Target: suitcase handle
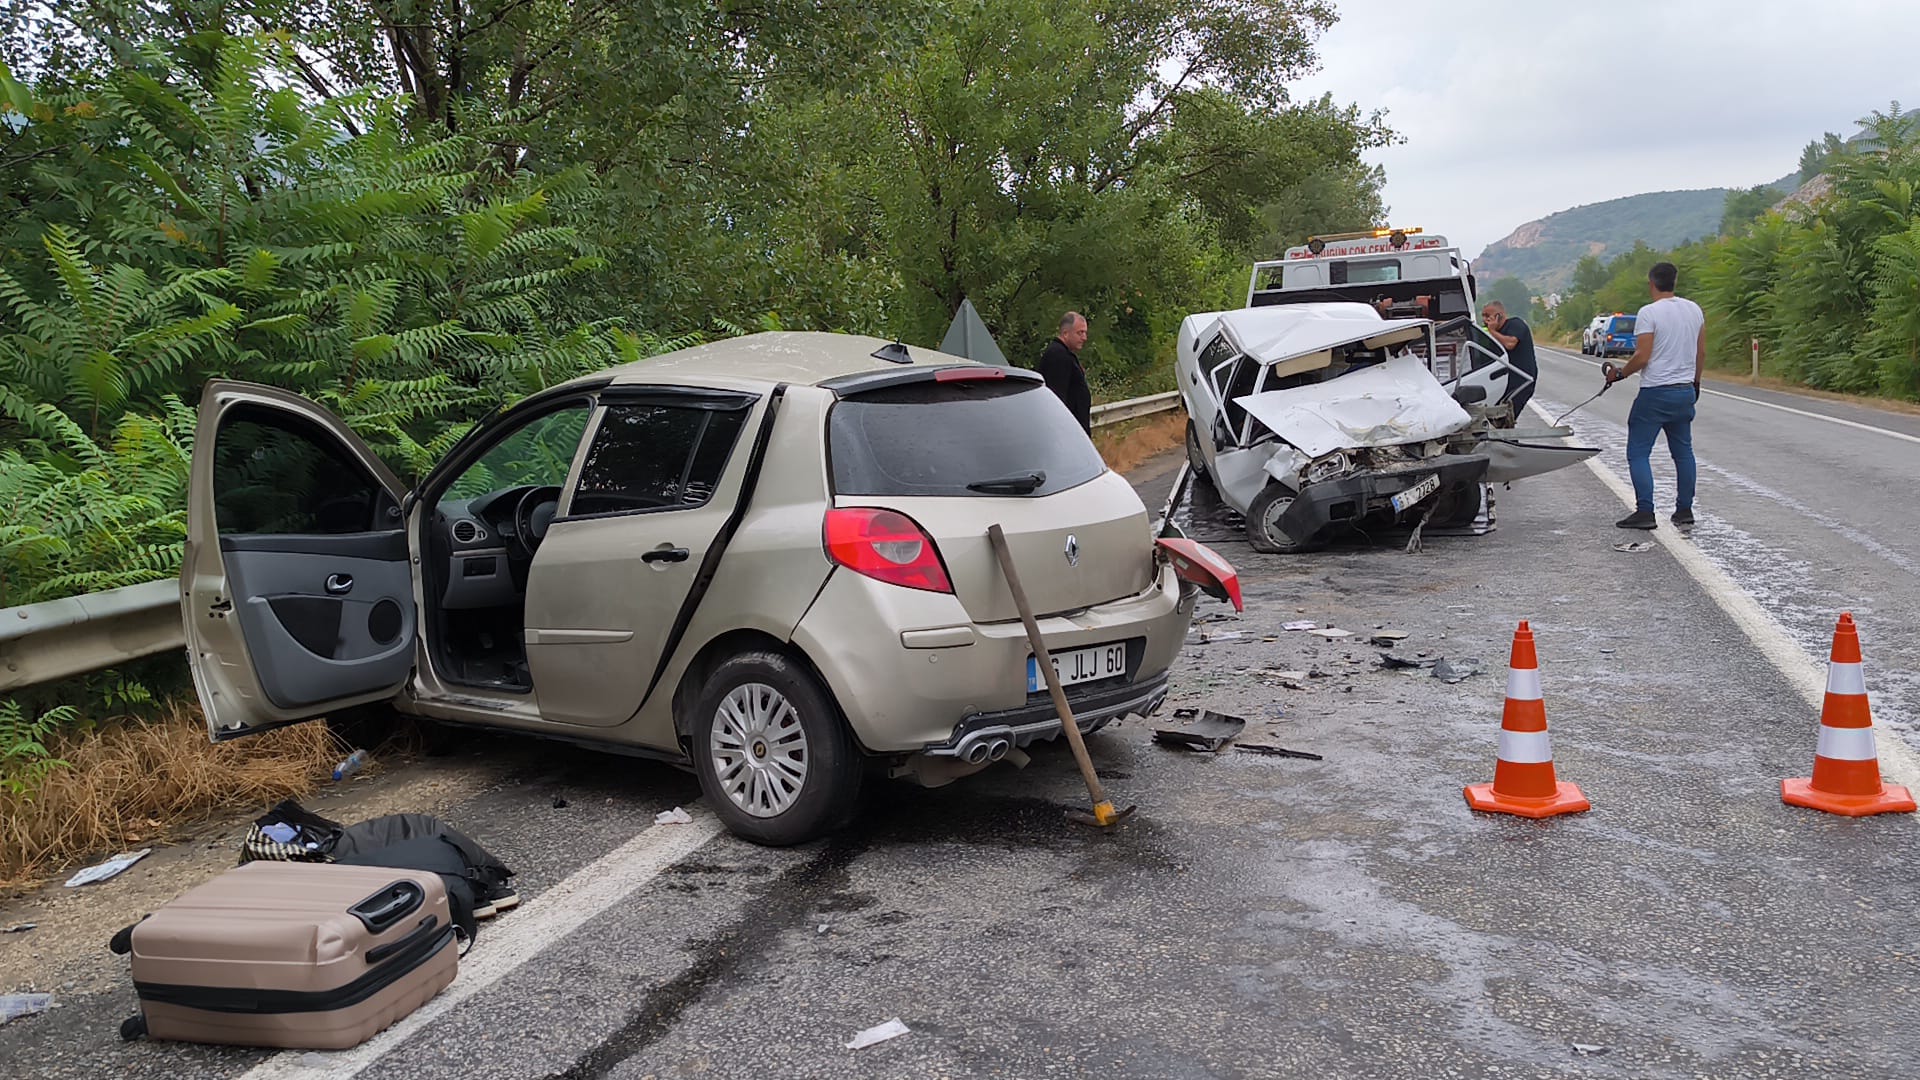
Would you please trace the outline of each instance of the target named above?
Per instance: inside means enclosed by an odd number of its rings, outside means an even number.
[[[436,915],[429,915],[419,923],[415,931],[400,940],[375,947],[366,953],[367,964],[377,964],[391,956],[417,945],[423,940],[432,936],[438,929],[438,920]]]
[[[357,918],[371,933],[378,934],[384,932],[420,908],[425,899],[425,892],[416,882],[399,880],[348,909],[348,913]]]

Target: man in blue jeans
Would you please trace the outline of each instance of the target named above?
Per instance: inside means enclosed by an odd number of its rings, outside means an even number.
[[[1697,473],[1690,435],[1705,361],[1704,314],[1695,302],[1676,296],[1677,270],[1672,263],[1656,263],[1649,272],[1650,303],[1640,308],[1635,323],[1636,340],[1634,356],[1608,379],[1610,383],[1639,372],[1642,384],[1629,413],[1627,453],[1629,469],[1636,496],[1636,511],[1616,523],[1619,528],[1652,530],[1656,525],[1651,454],[1656,435],[1664,431],[1676,470],[1676,505],[1671,520],[1678,527],[1694,525],[1693,505]]]

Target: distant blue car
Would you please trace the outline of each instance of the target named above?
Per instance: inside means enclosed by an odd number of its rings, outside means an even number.
[[[1595,354],[1604,357],[1633,354],[1636,345],[1635,316],[1617,314],[1611,317],[1605,326],[1596,336]]]

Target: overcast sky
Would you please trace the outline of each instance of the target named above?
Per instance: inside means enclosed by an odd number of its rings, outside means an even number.
[[[1340,22],[1319,43],[1323,69],[1300,88],[1309,95],[1329,90],[1338,101],[1387,110],[1389,123],[1406,142],[1370,155],[1385,168],[1392,222],[1444,233],[1471,256],[1525,222],[1573,206],[1646,191],[1760,184],[1795,170],[1801,147],[1824,131],[1852,134],[1853,121],[1900,98],[1906,108],[1920,108],[1920,3],[1913,0],[1617,0],[1604,4],[1575,4],[1560,0],[1339,0]]]

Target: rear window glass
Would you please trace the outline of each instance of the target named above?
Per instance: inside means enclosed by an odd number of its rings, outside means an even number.
[[[1612,320],[1609,333],[1629,334],[1634,333],[1635,317],[1617,317]]]
[[[972,496],[1012,492],[974,490],[968,486],[1042,473],[1045,479],[1025,495],[1041,496],[1073,488],[1103,474],[1107,468],[1086,434],[1058,399],[1041,385],[1025,382],[916,383],[860,395],[835,404],[829,418],[829,450],[836,494],[856,496]]]

